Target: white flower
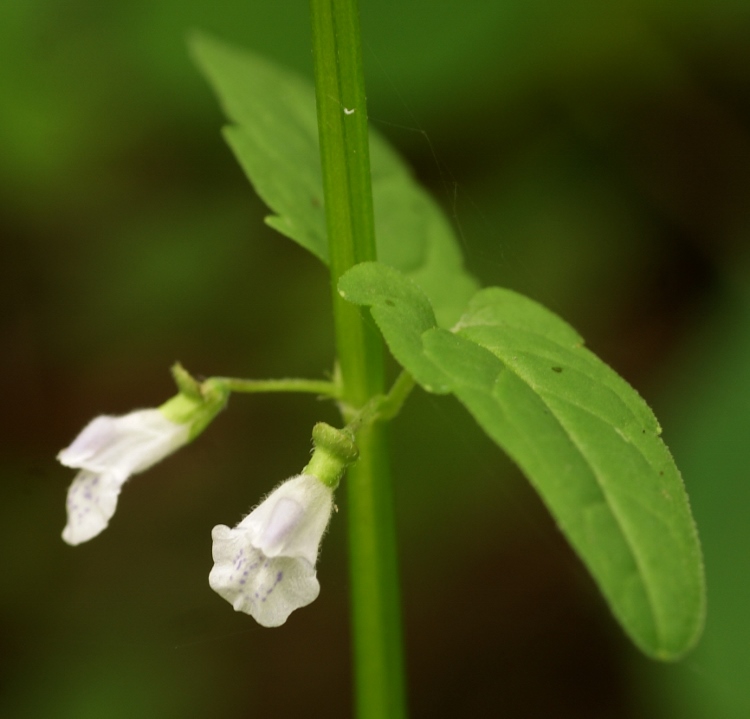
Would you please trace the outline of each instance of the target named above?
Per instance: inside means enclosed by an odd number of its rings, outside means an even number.
[[[115,510],[120,489],[130,475],[144,471],[189,441],[191,425],[173,422],[158,409],[148,409],[130,413],[121,417],[101,416],[91,421],[70,445],[58,454],[58,460],[65,466],[80,469],[69,489],[67,499],[67,524],[62,535],[65,542],[76,545],[89,540],[106,528]]]
[[[333,505],[333,490],[311,474],[301,474],[283,483],[233,529],[223,525],[216,526],[212,533],[214,566],[209,575],[209,584],[215,591],[232,604],[235,610],[249,613],[264,627],[282,626],[292,611],[313,602],[321,591],[315,569],[320,542],[330,518]]]
[[[172,370],[180,392],[156,409],[139,410],[119,417],[101,416],[94,419],[85,427],[71,445],[58,454],[58,459],[64,466],[80,469],[69,489],[67,500],[67,523],[62,535],[67,544],[76,545],[89,540],[106,528],[115,511],[120,489],[129,476],[144,471],[199,435],[226,405],[230,390],[219,378],[208,379],[199,384],[178,363]]]

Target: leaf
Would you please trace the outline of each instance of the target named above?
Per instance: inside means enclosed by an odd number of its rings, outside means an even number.
[[[675,659],[697,642],[706,609],[701,551],[683,483],[670,453],[659,437],[660,427],[647,405],[626,382],[583,346],[579,335],[561,319],[534,302],[506,289],[491,288],[477,292],[452,333],[429,322],[429,301],[411,281],[396,270],[367,262],[345,273],[338,286],[346,299],[369,307],[395,358],[429,391],[452,391],[487,433],[523,470],[596,580],[617,618],[642,651],[658,659]]]
[[[433,393],[449,393],[449,379],[424,353],[421,341],[422,334],[438,325],[426,294],[413,282],[408,280],[396,270],[380,263],[362,263],[343,275],[339,281],[338,289],[343,298],[355,304],[370,306],[371,311],[393,355],[414,377],[421,386]]]
[[[266,219],[267,224],[298,243],[324,262],[329,261],[314,91],[311,84],[261,58],[200,34],[192,39],[191,46],[195,59],[219,97],[224,111],[232,124],[224,130],[225,137],[257,193],[274,213]],[[379,135],[371,131],[370,146],[372,181],[378,256],[383,263],[398,268],[417,282],[430,299],[441,327],[452,325],[477,287],[476,280],[463,269],[462,257],[451,227],[436,204],[415,181],[399,157]]]

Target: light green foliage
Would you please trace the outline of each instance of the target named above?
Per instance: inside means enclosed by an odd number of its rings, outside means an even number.
[[[266,220],[270,226],[298,243],[324,262],[329,260],[319,153],[315,100],[312,85],[254,55],[204,36],[198,36],[190,43],[197,61],[218,95],[231,125],[225,129],[225,136],[256,191],[273,212]],[[440,325],[449,326],[457,319],[463,306],[477,288],[476,281],[462,268],[462,258],[450,226],[432,199],[413,179],[408,169],[382,138],[373,132],[370,139],[370,147],[378,258],[386,264],[398,268],[416,281],[430,299]]]
[[[430,392],[445,393],[450,391],[447,377],[424,353],[421,341],[421,334],[437,326],[435,316],[429,301],[426,296],[415,283],[403,280],[403,275],[380,263],[362,263],[342,277],[339,283],[340,294],[347,300],[357,304],[370,306],[372,314],[376,320],[393,355],[414,377],[418,383]],[[363,274],[367,274],[365,281],[360,280]]]
[[[395,358],[429,391],[451,391],[463,403],[490,437],[514,459],[537,489],[559,525],[590,570],[620,622],[643,651],[659,659],[676,659],[694,644],[702,628],[705,609],[703,570],[700,548],[681,477],[661,438],[658,423],[642,398],[622,379],[584,347],[578,334],[561,319],[534,302],[508,290],[493,288],[478,291],[452,332],[438,328],[431,318],[429,301],[414,283],[397,271],[376,263],[364,263],[352,269],[339,280],[342,296],[357,304],[369,306]]]

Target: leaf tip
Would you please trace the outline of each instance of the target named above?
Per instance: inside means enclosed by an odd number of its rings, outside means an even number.
[[[203,54],[206,49],[214,40],[211,35],[199,28],[194,27],[187,30],[185,34],[185,40],[189,54],[195,64],[200,68],[204,68],[204,59]]]

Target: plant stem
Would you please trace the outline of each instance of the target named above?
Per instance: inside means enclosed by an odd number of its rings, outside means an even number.
[[[384,383],[382,345],[371,324],[366,324],[358,308],[342,300],[336,287],[340,276],[357,263],[376,259],[366,103],[356,0],[311,0],[313,48],[321,157],[328,237],[337,354],[343,385],[342,400],[349,408],[360,409],[372,398],[383,393]],[[384,423],[375,422],[358,432],[359,461],[349,470],[347,482],[349,526],[352,616],[354,650],[356,706],[358,719],[400,719],[406,716],[399,589],[394,521]]]
[[[381,404],[378,409],[378,418],[381,420],[389,420],[397,416],[411,392],[415,386],[415,380],[407,371],[403,370],[399,375]]]
[[[223,377],[212,377],[211,379],[233,392],[244,393],[290,392],[315,394],[336,399],[340,397],[341,392],[338,383],[324,380],[314,380],[299,378],[292,378],[257,380]]]
[[[378,421],[387,421],[397,416],[415,385],[415,379],[404,369],[400,374],[387,394],[374,397],[362,408],[352,416],[346,427],[349,432],[355,436],[365,428]]]

